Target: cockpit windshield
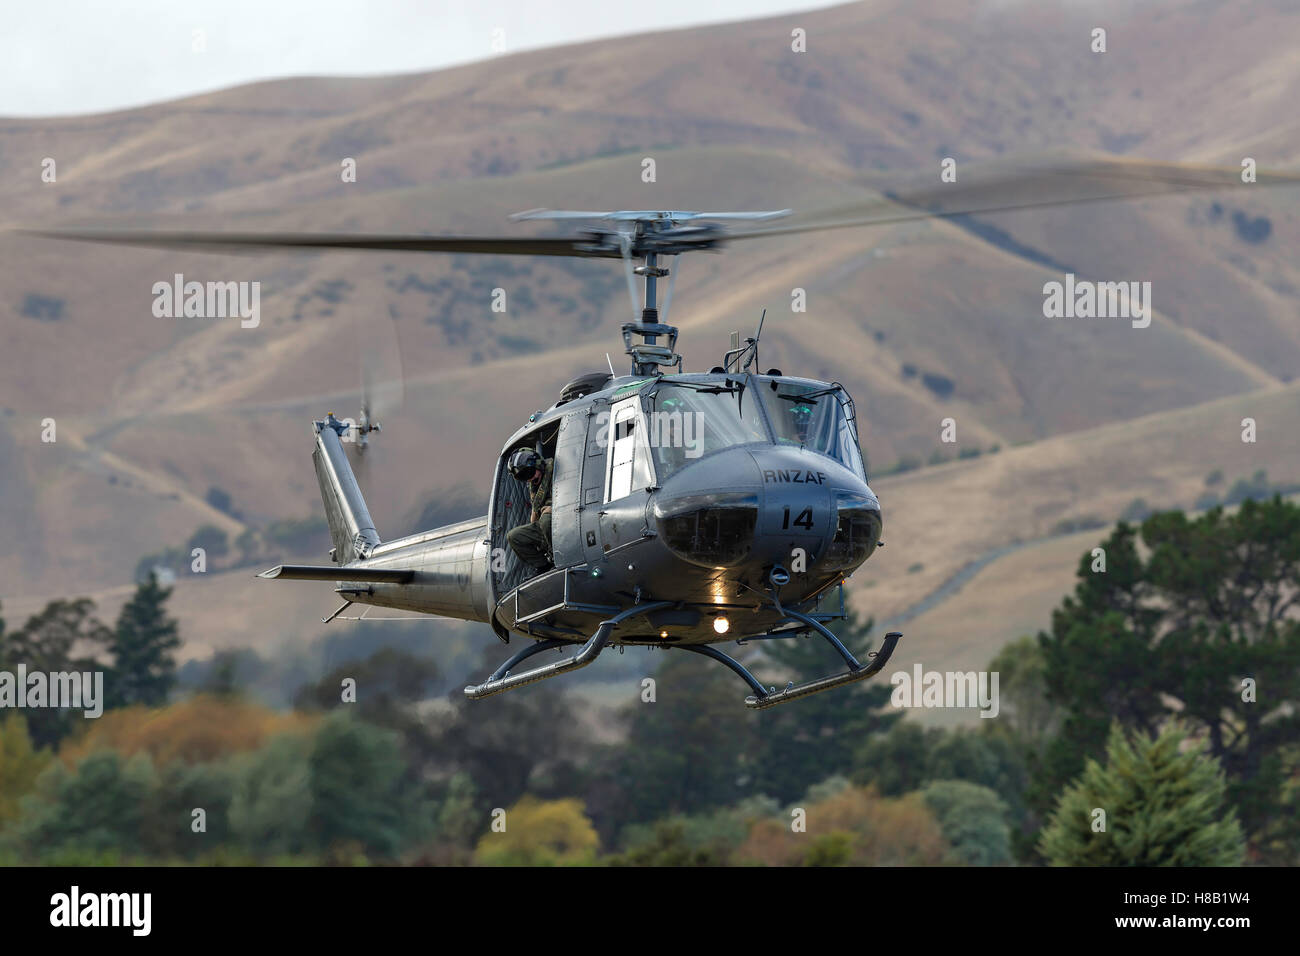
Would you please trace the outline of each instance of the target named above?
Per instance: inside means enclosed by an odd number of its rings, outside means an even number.
[[[857,474],[864,474],[855,427],[845,410],[850,407],[850,399],[841,387],[784,381],[773,379],[764,382],[758,389],[772,422],[778,444],[797,444],[835,459]]]
[[[712,452],[731,446],[757,442],[768,443],[770,439],[758,408],[754,389],[741,379],[713,382],[663,382],[651,392],[646,404],[647,436],[655,462],[659,483],[690,462]]]

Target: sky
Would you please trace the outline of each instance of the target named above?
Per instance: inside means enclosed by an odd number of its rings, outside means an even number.
[[[298,75],[370,75],[431,70],[495,56],[494,41],[507,53],[611,36],[774,15],[828,6],[828,0],[652,0],[640,3],[587,0],[471,0],[459,4],[431,0],[48,0],[9,4],[0,36],[0,116],[74,115],[127,108],[264,79]]]

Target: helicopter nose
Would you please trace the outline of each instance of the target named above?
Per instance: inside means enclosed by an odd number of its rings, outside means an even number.
[[[838,462],[805,449],[778,445],[752,451],[763,481],[763,501],[757,536],[769,560],[790,570],[851,571],[868,558],[878,544],[881,528],[880,503],[865,481]]]
[[[751,456],[738,447],[720,452],[681,468],[665,482],[656,496],[653,507],[654,519],[662,540],[677,555],[690,563],[709,568],[732,568],[749,560],[754,545],[762,503],[761,477]]]
[[[654,518],[663,542],[683,559],[710,568],[732,568],[746,563],[769,567],[777,564],[797,570],[847,571],[857,567],[874,551],[881,527],[879,502],[862,478],[830,459],[802,449],[773,446],[732,449],[709,457],[677,472],[661,488],[654,505]]]

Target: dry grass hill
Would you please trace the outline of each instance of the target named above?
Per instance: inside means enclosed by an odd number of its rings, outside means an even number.
[[[936,175],[943,156],[965,164],[1056,151],[1299,169],[1300,9],[1287,2],[1040,3],[878,0],[787,17],[548,49],[428,74],[361,80],[310,78],[262,83],[125,112],[45,121],[0,119],[0,226],[42,226],[106,221],[235,228],[497,233],[511,212],[534,207],[824,208],[872,197],[891,184]],[[1209,471],[1300,481],[1300,279],[1297,189],[1223,193],[1018,213],[757,241],[683,263],[672,306],[689,370],[714,365],[731,329],[751,329],[765,307],[764,364],[846,383],[857,400],[864,448],[876,473],[906,459],[985,453],[880,479],[888,545],[855,579],[855,601],[882,620],[908,616],[899,663],[981,667],[1003,642],[1039,625],[1069,583],[1077,556],[1103,532],[1064,537],[1068,519],[1115,520],[1132,499],[1191,507]],[[112,614],[142,556],[183,545],[198,527],[213,523],[235,537],[320,513],[306,422],[326,411],[355,414],[362,348],[406,388],[361,476],[382,535],[409,531],[423,511],[476,506],[500,442],[576,373],[623,361],[616,329],[629,312],[621,274],[614,263],[377,254],[221,256],[38,241],[0,234],[0,599],[11,624],[53,596],[93,593]],[[319,635],[329,589],[253,581],[254,565],[179,579],[175,605],[195,656],[223,646],[292,644]],[[1155,320],[1144,330],[1120,320],[1044,319],[1041,286],[1069,270],[1084,278],[1151,281]],[[180,271],[188,279],[261,281],[262,324],[153,317],[151,286]],[[939,442],[939,421],[951,415],[959,424],[956,447]],[[1259,443],[1241,444],[1240,420],[1258,419]],[[1090,52],[1092,27],[1107,28],[1108,52]],[[792,288],[807,289],[808,312],[790,313]],[[507,289],[508,312],[489,310],[494,287]],[[286,534],[275,553],[286,557],[307,539]],[[807,53],[790,51],[793,28],[807,30]],[[341,182],[340,163],[356,159],[358,182]],[[655,158],[657,182],[641,182],[641,160]],[[43,158],[56,159],[57,182],[41,182]],[[40,441],[44,418],[57,420],[57,442]]]

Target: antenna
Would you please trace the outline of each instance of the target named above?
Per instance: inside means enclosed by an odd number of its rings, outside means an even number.
[[[607,351],[606,356],[608,365],[612,376],[616,376],[614,368],[612,364],[612,360],[609,353]]]
[[[757,365],[759,343],[767,309],[764,308],[761,313],[759,325],[755,337],[749,342],[752,346],[752,353],[749,359],[744,366],[747,371],[751,364]]]

